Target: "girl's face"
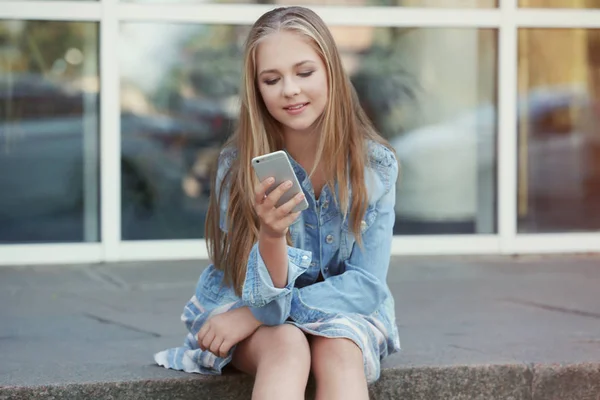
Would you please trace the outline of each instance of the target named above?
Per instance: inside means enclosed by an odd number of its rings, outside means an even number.
[[[282,31],[265,37],[258,47],[256,55],[258,88],[269,113],[282,124],[285,134],[304,133],[310,133],[316,122],[323,112],[328,101],[328,83],[325,65],[319,56],[306,40],[299,35],[291,32]]]

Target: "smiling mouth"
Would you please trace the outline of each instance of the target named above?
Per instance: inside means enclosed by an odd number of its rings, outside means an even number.
[[[300,109],[309,104],[310,103],[303,103],[292,106],[284,107],[284,109],[289,110],[296,110]]]

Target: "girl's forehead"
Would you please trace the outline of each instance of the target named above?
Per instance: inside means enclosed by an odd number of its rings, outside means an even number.
[[[309,39],[300,34],[286,31],[282,31],[270,34],[261,40],[256,50],[256,60],[258,73],[265,69],[291,68],[307,61],[316,63],[320,62],[320,58],[311,44]]]

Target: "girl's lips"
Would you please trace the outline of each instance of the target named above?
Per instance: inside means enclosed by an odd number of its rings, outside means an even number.
[[[301,103],[296,105],[284,107],[287,113],[294,115],[296,115],[304,111],[309,104],[310,103]]]

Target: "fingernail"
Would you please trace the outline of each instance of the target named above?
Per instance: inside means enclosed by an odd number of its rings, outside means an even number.
[[[296,195],[298,199],[300,199],[304,198],[304,193],[300,193]]]
[[[292,182],[290,181],[286,181],[286,182],[285,186],[288,187],[288,188],[292,186]]]
[[[272,177],[271,177],[267,179],[267,183],[271,184],[272,183],[274,182],[274,178]]]

